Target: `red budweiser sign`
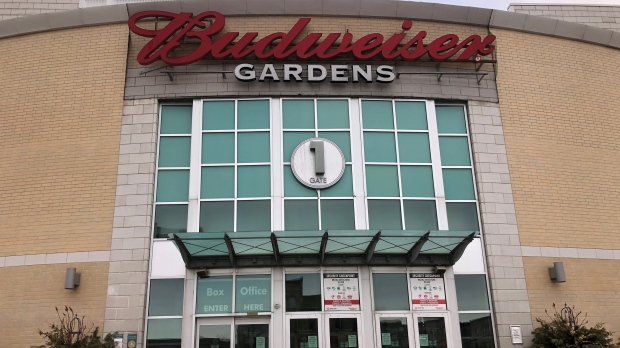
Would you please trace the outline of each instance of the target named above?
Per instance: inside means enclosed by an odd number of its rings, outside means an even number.
[[[489,35],[483,38],[478,35],[472,35],[461,41],[456,34],[447,34],[428,42],[423,42],[427,35],[427,31],[420,31],[408,41],[402,42],[414,23],[410,20],[405,20],[402,25],[402,31],[387,38],[379,33],[372,33],[355,40],[350,33],[329,33],[323,37],[323,33],[311,33],[303,37],[299,36],[310,22],[311,18],[300,18],[297,22],[287,33],[277,32],[256,40],[258,33],[249,32],[240,37],[240,32],[226,32],[217,39],[213,38],[225,28],[225,16],[218,12],[208,11],[195,16],[186,11],[178,14],[164,11],[145,11],[137,13],[130,17],[128,22],[130,30],[138,35],[152,38],[139,52],[137,59],[140,64],[147,65],[160,59],[169,65],[184,65],[193,63],[204,58],[223,59],[275,59],[324,60],[344,57],[365,60],[373,59],[410,61],[419,59],[427,55],[433,61],[444,61],[453,57],[457,61],[467,61],[476,56],[490,55],[494,50],[495,35]],[[171,21],[165,27],[156,30],[141,28],[137,24],[140,20],[157,18]],[[197,39],[196,47],[190,52],[174,53],[182,44],[184,38]],[[204,22],[208,20],[213,21],[209,26]]]

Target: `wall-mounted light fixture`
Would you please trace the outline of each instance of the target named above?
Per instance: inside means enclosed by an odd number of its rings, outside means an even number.
[[[446,272],[447,268],[446,266],[436,266],[435,269],[435,273],[440,274],[444,274]]]
[[[203,268],[202,269],[198,269],[196,272],[197,276],[202,279],[203,278],[208,278],[208,273],[207,269]]]
[[[67,268],[66,270],[65,285],[65,289],[73,289],[77,288],[80,284],[80,274],[76,272],[76,268]]]
[[[548,269],[550,279],[555,281],[558,282],[566,282],[566,278],[564,268],[563,262],[554,262],[554,267]]]

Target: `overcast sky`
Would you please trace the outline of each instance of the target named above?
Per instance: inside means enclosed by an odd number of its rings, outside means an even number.
[[[424,2],[442,3],[447,4],[460,5],[507,10],[510,3],[526,3],[549,4],[553,3],[564,4],[579,4],[604,5],[609,4],[616,5],[620,5],[620,0],[540,0],[536,1],[516,0],[425,0]]]

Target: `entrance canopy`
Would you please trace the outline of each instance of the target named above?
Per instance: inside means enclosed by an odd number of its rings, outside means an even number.
[[[476,236],[477,231],[418,231],[396,230],[331,230],[325,231],[228,232],[224,233],[174,233],[169,235],[179,250],[188,269],[207,268],[294,266],[351,266],[358,265],[381,266],[449,266],[455,264],[462,255],[466,247]]]

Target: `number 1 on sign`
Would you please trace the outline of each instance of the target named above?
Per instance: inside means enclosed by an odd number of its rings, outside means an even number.
[[[315,173],[318,175],[323,175],[325,172],[325,167],[324,146],[324,142],[320,140],[314,140],[310,142],[310,150],[315,152]]]

